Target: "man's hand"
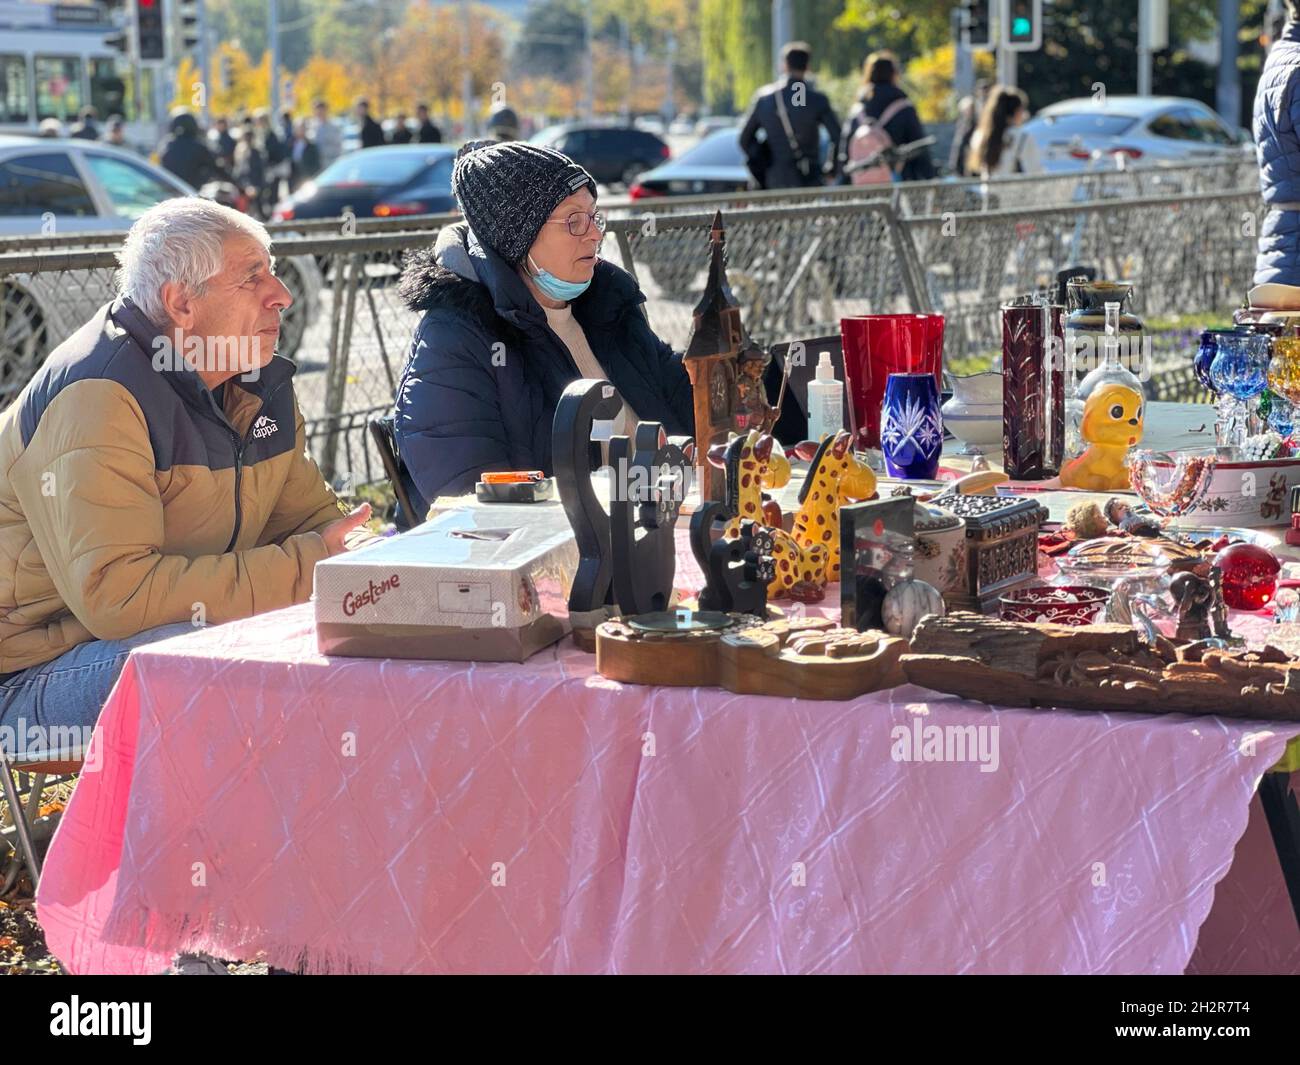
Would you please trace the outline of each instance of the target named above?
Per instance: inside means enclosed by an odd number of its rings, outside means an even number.
[[[348,550],[345,540],[348,534],[369,520],[371,513],[370,504],[363,502],[343,517],[326,525],[320,532],[325,542],[330,557]]]

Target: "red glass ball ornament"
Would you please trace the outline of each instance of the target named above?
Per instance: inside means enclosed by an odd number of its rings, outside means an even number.
[[[1243,610],[1259,610],[1272,600],[1281,566],[1278,560],[1267,550],[1254,544],[1238,543],[1224,548],[1215,557],[1214,564],[1221,569],[1223,598],[1229,608]]]

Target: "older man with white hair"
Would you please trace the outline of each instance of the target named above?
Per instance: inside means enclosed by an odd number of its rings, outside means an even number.
[[[120,254],[119,296],[55,350],[0,420],[0,736],[16,737],[17,753],[43,756],[63,752],[32,750],[30,739],[92,726],[131,648],[206,623],[224,623],[309,599],[315,562],[346,549],[344,539],[370,516],[365,504],[346,514],[305,449],[304,424],[293,393],[294,363],[274,354],[281,314],[292,298],[274,274],[265,227],[239,213],[200,198],[177,198],[150,209],[135,222]]]

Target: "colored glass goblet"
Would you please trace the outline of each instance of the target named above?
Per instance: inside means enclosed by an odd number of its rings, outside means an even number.
[[[1271,353],[1271,338],[1261,334],[1220,335],[1216,347],[1216,353],[1210,368],[1210,379],[1219,393],[1220,420],[1225,426],[1225,438],[1217,442],[1238,448],[1243,447],[1247,434],[1248,400],[1258,396],[1265,388]]]

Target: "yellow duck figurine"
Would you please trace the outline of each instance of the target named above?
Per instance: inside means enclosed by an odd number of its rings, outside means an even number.
[[[1125,460],[1128,449],[1140,442],[1143,432],[1143,396],[1121,383],[1101,384],[1086,400],[1081,425],[1081,435],[1089,445],[1083,453],[1065,463],[1061,471],[1060,480],[1062,486],[1095,491],[1108,491],[1126,488],[1131,484]]]

